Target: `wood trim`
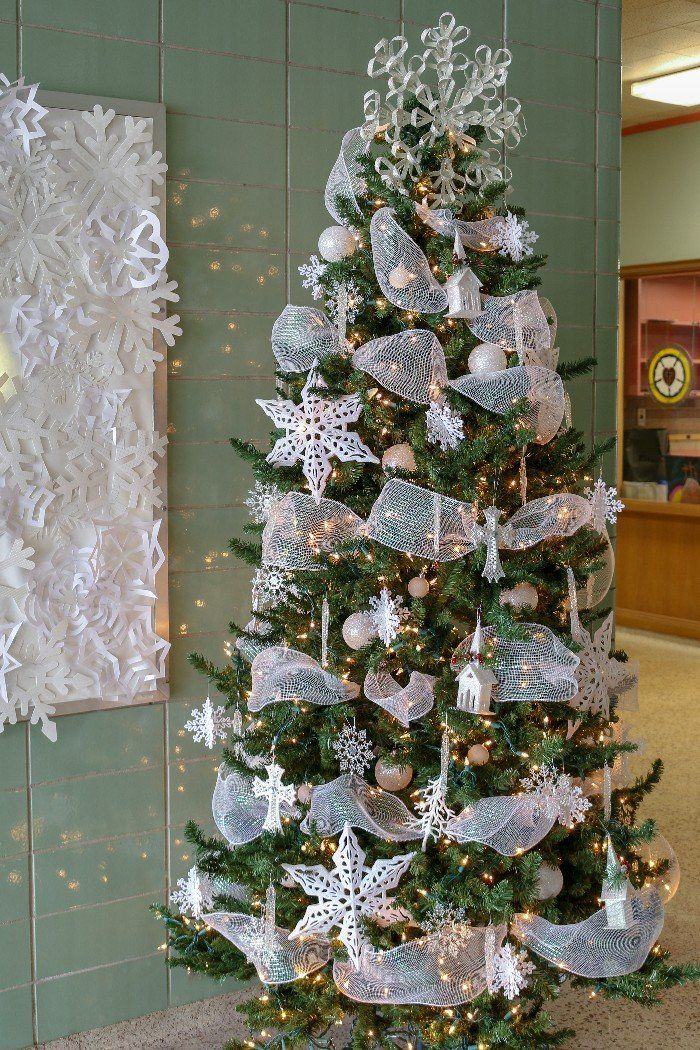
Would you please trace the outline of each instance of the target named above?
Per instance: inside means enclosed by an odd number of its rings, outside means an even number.
[[[644,277],[700,273],[700,259],[685,260],[631,265],[620,267],[620,276],[622,280]]]
[[[617,608],[615,613],[617,625],[640,629],[657,633],[672,635],[681,638],[691,638],[700,641],[700,621],[684,619],[665,615],[622,608]]]
[[[625,499],[625,516],[638,515],[649,517],[671,517],[700,518],[700,504],[653,501]]]
[[[692,123],[700,121],[700,111],[694,111],[691,113],[683,114],[628,126],[622,128],[621,133],[623,137],[629,135],[659,130],[669,127]]]

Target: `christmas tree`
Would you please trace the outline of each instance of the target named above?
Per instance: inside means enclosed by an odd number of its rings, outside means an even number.
[[[509,197],[506,152],[525,134],[519,103],[504,93],[510,54],[480,46],[468,60],[462,50],[469,32],[444,14],[411,59],[404,38],[379,42],[367,71],[383,85],[365,96],[365,123],[346,134],[328,182],[325,203],[336,224],[319,236],[320,255],[299,269],[318,306],[287,306],[272,328],[272,346],[278,362],[279,397],[258,402],[276,427],[269,454],[238,440],[232,444],[255,472],[249,540],[231,542],[233,553],[254,567],[251,622],[231,627],[236,639],[230,664],[220,669],[197,654],[190,659],[228,700],[193,713],[190,729],[210,747],[229,736],[214,792],[213,815],[222,837],[209,838],[192,823],[186,829],[198,862],[172,899],[179,910],[156,908],[168,928],[171,964],[214,977],[259,978],[244,1005],[251,1039],[236,1046],[326,1046],[336,1031],[347,1045],[543,1048],[564,1044],[574,1033],[554,1030],[543,1006],[569,978],[605,995],[652,1003],[661,989],[698,975],[695,968],[672,966],[657,941],[679,875],[674,854],[651,820],[636,823],[637,808],[662,775],[660,763],[632,782],[626,761],[636,746],[621,729],[620,712],[634,697],[637,675],[623,653],[612,651],[612,618],[602,606],[614,572],[608,529],[621,505],[597,473],[608,443],[589,446],[570,424],[564,381],[591,370],[592,360],[558,366],[555,308],[536,292],[545,258],[534,253],[535,233]]]

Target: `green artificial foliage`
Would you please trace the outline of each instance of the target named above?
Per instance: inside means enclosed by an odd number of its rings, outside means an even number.
[[[502,637],[517,638],[520,623],[536,619],[575,651],[569,630],[566,567],[572,568],[579,587],[600,564],[605,544],[596,530],[585,526],[571,537],[544,541],[526,550],[500,552],[506,577],[494,585],[482,576],[485,548],[450,563],[424,562],[360,538],[347,541],[321,572],[292,572],[298,593],[258,614],[269,624],[269,642],[286,644],[319,660],[322,602],[329,601],[328,671],[360,684],[381,663],[404,685],[411,670],[437,676],[434,708],[407,729],[361,694],[356,701],[325,707],[288,702],[266,706],[248,725],[246,753],[268,760],[273,746],[286,783],[320,785],[340,775],[333,742],[348,720],[365,730],[377,756],[414,769],[413,781],[397,795],[413,810],[417,790],[440,773],[440,737],[448,720],[451,734],[447,801],[456,812],[481,797],[516,793],[535,767],[551,764],[583,782],[636,746],[616,738],[617,704],[612,696],[609,719],[588,712],[577,716],[566,704],[497,703],[492,718],[456,710],[456,679],[449,662],[456,645],[474,628],[476,613]],[[653,822],[636,823],[638,807],[660,779],[660,761],[646,776],[612,794],[612,815],[606,822],[599,793],[582,823],[570,828],[557,825],[532,851],[506,858],[484,845],[461,846],[443,839],[427,846],[388,842],[358,831],[368,862],[418,850],[395,895],[415,922],[387,928],[365,921],[367,941],[385,949],[420,935],[419,927],[436,903],[465,909],[473,926],[509,922],[517,912],[535,911],[556,924],[580,922],[599,908],[607,834],[628,864],[631,883],[641,885],[650,872],[634,849],[654,834]],[[574,1032],[555,1029],[543,1006],[559,994],[563,972],[531,954],[535,970],[517,1002],[489,993],[454,1008],[357,1004],[340,994],[329,966],[295,982],[276,986],[251,983],[251,998],[240,1007],[250,1026],[250,1040],[228,1044],[235,1050],[257,1047],[325,1047],[346,1018],[352,1019],[344,1037],[348,1048],[389,1047],[543,1049],[569,1044]],[[528,436],[522,403],[498,417],[450,390],[446,401],[463,420],[465,440],[445,453],[426,439],[425,409],[382,390],[346,356],[332,356],[320,362],[328,399],[357,392],[364,409],[354,429],[379,459],[388,447],[407,442],[415,455],[415,473],[394,472],[420,486],[483,507],[496,502],[506,520],[520,505],[519,474],[521,450]],[[413,210],[425,193],[424,176],[454,152],[446,135],[422,155],[421,177],[389,190],[373,167],[381,134],[364,162],[361,218],[341,199],[337,206],[357,232],[359,247],[349,258],[328,265],[319,282],[329,298],[338,282],[354,281],[363,302],[346,335],[352,346],[414,326],[432,331],[444,348],[451,378],[467,373],[469,352],[479,343],[464,320],[408,313],[388,303],[377,283],[370,244],[369,222],[378,206],[394,207],[397,221],[420,246],[441,284],[453,273],[452,240],[433,232]],[[270,880],[277,886],[277,925],[292,930],[311,901],[296,887],[282,884],[282,863],[330,866],[335,841],[303,834],[293,818],[280,834],[268,833],[237,849],[189,824],[186,830],[200,871],[246,888],[248,902],[217,896],[214,908],[259,915]],[[527,499],[565,491],[579,493],[592,484],[610,442],[590,445],[581,433],[566,427],[547,445],[527,444]],[[170,964],[217,979],[253,980],[256,970],[232,944],[201,922],[159,905],[154,909],[167,928]],[[661,990],[699,976],[696,968],[670,965],[658,945],[637,973],[605,980],[572,979],[598,995],[653,1004]],[[402,598],[410,616],[388,649],[378,640],[354,652],[343,641],[342,626],[349,614],[366,609],[383,585]],[[487,294],[501,296],[538,286],[545,256],[532,254],[517,263],[501,253],[467,251],[467,260]],[[325,494],[366,518],[387,477],[380,465],[335,462]],[[245,709],[251,685],[250,666],[233,647],[230,663],[221,669],[195,653],[190,661],[234,708]],[[450,206],[459,218],[472,220],[509,212],[522,216],[500,183],[467,191]],[[257,480],[285,491],[306,491],[302,469],[270,466],[260,448],[234,439],[234,451],[251,466]],[[537,588],[537,613],[500,604],[500,592],[524,580]],[[231,540],[231,552],[250,566],[260,565],[262,525],[250,525],[247,539]],[[536,899],[540,864],[561,867],[564,889],[551,900]],[[307,374],[279,373],[286,399],[298,400]],[[233,736],[223,754],[228,769],[251,775]],[[406,585],[423,570],[430,585],[426,598],[411,599]],[[593,359],[559,367],[565,380],[591,372]],[[490,760],[480,767],[468,764],[467,752],[473,744],[486,745]],[[580,611],[582,625],[592,627],[607,610]],[[242,625],[230,624],[233,637],[253,638]],[[466,171],[471,154],[458,152],[455,166]],[[579,731],[567,737],[569,719],[581,717]],[[344,958],[343,949],[330,933],[334,954]],[[477,144],[484,129],[472,128]]]

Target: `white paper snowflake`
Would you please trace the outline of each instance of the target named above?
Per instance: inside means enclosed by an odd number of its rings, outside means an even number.
[[[277,486],[256,482],[252,490],[250,490],[245,502],[252,520],[257,524],[264,524],[267,520],[274,505],[283,497],[284,493]]]
[[[591,803],[583,794],[580,787],[573,784],[571,776],[563,773],[559,774],[553,765],[544,765],[532,771],[529,777],[521,779],[521,786],[529,793],[536,795],[542,802],[547,811],[557,816],[559,823],[570,828],[584,820],[586,812],[591,808]]]
[[[283,785],[282,780],[285,770],[275,761],[273,753],[272,761],[264,767],[267,775],[267,781],[256,776],[253,781],[253,794],[258,798],[265,798],[267,802],[267,812],[263,825],[263,831],[282,832],[282,827],[280,805],[293,806],[296,799],[295,785]]]
[[[354,721],[352,726],[346,724],[332,744],[332,747],[338,757],[340,769],[361,776],[374,760],[374,752],[371,744],[367,739],[366,730],[357,730]]]
[[[591,505],[591,525],[601,534],[605,533],[606,521],[612,525],[616,524],[618,514],[624,510],[624,503],[618,498],[616,486],[607,486],[600,477],[593,487],[588,487],[583,490]]]
[[[525,257],[532,254],[534,244],[538,239],[538,234],[531,230],[527,221],[520,218],[508,211],[503,222],[495,230],[489,238],[494,247],[498,248],[499,254],[510,257],[514,262],[520,262]]]
[[[0,72],[0,157],[11,161],[13,149],[20,149],[29,154],[32,143],[45,135],[41,122],[47,111],[36,101],[37,84],[26,85],[22,77],[12,83]]]
[[[447,784],[450,753],[449,730],[443,732],[441,743],[441,751],[440,772],[438,776],[428,781],[426,787],[419,789],[419,799],[415,806],[419,815],[418,819],[423,837],[422,848],[425,853],[429,839],[438,840],[447,834],[447,828],[450,821],[455,817],[455,813],[446,805]]]
[[[384,645],[388,646],[397,637],[403,622],[409,617],[410,613],[408,609],[403,608],[403,599],[399,596],[392,596],[388,588],[382,587],[379,597],[373,597],[369,599],[371,621]]]
[[[348,951],[350,959],[355,967],[359,966],[363,946],[366,942],[362,929],[362,918],[366,916],[388,925],[405,918],[405,911],[395,906],[392,898],[387,896],[388,891],[396,888],[402,876],[408,868],[415,853],[376,860],[370,868],[365,866],[365,854],[350,826],[346,823],[333,856],[334,871],[329,871],[318,865],[312,867],[286,864],[281,865],[308,895],[318,897],[318,902],[307,907],[306,913],[290,934],[291,939],[301,938],[308,934],[326,933],[336,926],[339,930],[339,938]]]
[[[506,998],[510,1000],[515,999],[529,983],[529,975],[534,972],[535,968],[534,964],[530,962],[526,952],[506,942],[493,956],[493,979],[489,988],[491,992],[501,990]]]
[[[53,631],[48,636],[42,635],[30,625],[25,622],[13,650],[19,666],[9,672],[7,682],[10,703],[6,705],[0,704],[0,731],[5,723],[14,725],[19,717],[29,717],[31,725],[40,725],[43,734],[51,741],[57,740],[57,729],[53,717],[58,703],[68,695],[69,687],[75,676],[75,669],[71,668],[64,652],[64,641],[59,631]]]
[[[195,742],[203,742],[208,749],[213,749],[217,740],[225,740],[229,729],[233,726],[233,719],[227,716],[223,706],[214,707],[210,697],[206,697],[201,709],[196,708],[192,710],[190,720],[184,724],[184,729],[191,733]]]
[[[332,469],[329,458],[334,455],[343,462],[359,462],[378,463],[379,461],[360,439],[357,433],[347,431],[348,424],[359,419],[362,409],[360,395],[345,395],[334,401],[328,401],[311,392],[313,388],[326,386],[316,370],[318,362],[314,363],[302,392],[301,403],[297,405],[288,400],[274,400],[256,399],[256,402],[278,427],[286,431],[285,436],[278,439],[267,457],[268,462],[283,466],[291,466],[300,461],[312,495],[318,505]]]
[[[321,260],[315,254],[311,254],[308,264],[302,264],[298,266],[298,271],[302,278],[302,287],[310,289],[314,300],[320,299],[324,295],[324,290],[320,283],[320,279],[324,274],[328,265]]]
[[[252,607],[255,612],[266,606],[277,606],[288,601],[291,596],[299,596],[299,591],[293,582],[289,574],[283,570],[274,566],[262,565],[255,572],[252,584]]]
[[[426,412],[426,418],[427,440],[433,444],[439,444],[443,452],[455,448],[464,440],[464,425],[461,416],[454,412],[447,403],[441,404],[433,400]]]
[[[215,883],[206,873],[200,872],[198,868],[195,866],[190,869],[186,878],[182,878],[177,881],[177,890],[171,893],[170,901],[177,906],[181,914],[189,915],[198,920],[211,909],[216,891]]]
[[[0,622],[0,701],[4,704],[10,706],[10,701],[8,697],[7,678],[8,674],[19,667],[20,663],[10,651],[22,624],[21,620],[15,622]]]
[[[636,673],[625,663],[610,656],[614,624],[613,619],[614,614],[610,613],[596,631],[592,633],[582,626],[577,616],[572,616],[571,634],[580,647],[578,651],[579,664],[575,671],[578,691],[568,703],[577,710],[608,718],[611,697],[628,691],[636,686]]]
[[[168,260],[168,249],[160,233],[160,221],[153,212],[139,209],[130,204],[124,204],[108,212],[91,213],[81,230],[81,241],[87,263],[86,274],[94,286],[106,295],[119,296],[127,294],[131,289],[149,287],[156,283]]]

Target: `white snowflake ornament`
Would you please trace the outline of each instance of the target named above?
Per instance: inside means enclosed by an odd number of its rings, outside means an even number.
[[[263,825],[262,831],[282,832],[282,827],[280,807],[284,805],[292,807],[296,799],[295,785],[283,785],[282,780],[285,771],[275,760],[273,751],[272,760],[265,768],[268,780],[264,780],[256,776],[253,780],[252,789],[255,797],[267,799],[267,812]]]
[[[512,1000],[518,997],[522,991],[529,983],[529,976],[536,969],[524,950],[516,948],[509,943],[505,943],[499,950],[494,953],[493,962],[492,979],[489,983],[489,989],[491,993],[501,990],[507,999]]]
[[[464,424],[461,416],[454,412],[446,402],[442,404],[432,401],[426,413],[426,420],[427,438],[430,443],[439,445],[443,452],[449,449],[455,449],[464,439]]]
[[[571,828],[584,821],[586,812],[591,808],[591,803],[583,794],[581,788],[574,784],[570,775],[557,772],[553,765],[544,765],[533,770],[529,777],[521,779],[521,786],[529,793],[539,798],[546,812],[557,818],[561,825]]]
[[[314,300],[320,299],[324,295],[324,290],[320,283],[320,279],[324,274],[328,265],[317,257],[317,255],[312,254],[309,259],[309,263],[299,265],[298,271],[302,278],[302,287],[309,289]]]
[[[397,637],[402,624],[410,615],[409,610],[403,608],[403,599],[399,596],[392,596],[388,588],[382,587],[379,597],[371,597],[369,601],[371,622],[382,642],[387,646]]]
[[[252,606],[255,613],[263,607],[280,604],[288,601],[290,597],[299,595],[299,591],[292,581],[289,574],[282,569],[274,566],[263,565],[257,569],[254,575],[252,587]]]
[[[520,218],[508,211],[503,222],[497,226],[489,238],[494,247],[496,247],[501,255],[508,256],[515,262],[520,262],[525,257],[532,254],[534,244],[538,239],[538,234],[531,230],[527,221]]]
[[[374,752],[371,744],[367,739],[366,730],[358,730],[353,720],[353,726],[345,725],[332,745],[333,749],[338,757],[340,770],[361,776],[374,760]]]
[[[284,493],[275,485],[256,482],[253,489],[249,491],[245,504],[253,521],[257,524],[264,524],[268,519],[274,505],[283,497]]]
[[[198,868],[195,866],[190,869],[186,878],[182,878],[177,881],[177,890],[170,894],[170,901],[177,906],[181,914],[189,915],[198,920],[211,909],[216,890],[214,882],[206,873],[200,872]]]
[[[223,706],[215,707],[208,695],[201,709],[194,708],[191,713],[191,719],[184,724],[184,729],[191,733],[195,742],[203,742],[208,749],[213,749],[217,740],[225,740],[229,729],[233,726],[233,719],[227,716]]]
[[[307,895],[318,897],[317,903],[307,907],[306,913],[290,934],[290,939],[302,938],[308,934],[326,933],[336,926],[339,930],[339,938],[347,950],[353,967],[359,967],[363,947],[366,942],[362,929],[362,918],[366,916],[388,925],[405,918],[405,911],[397,907],[387,893],[398,886],[401,877],[409,867],[415,853],[377,860],[369,867],[365,866],[365,855],[350,825],[346,823],[333,856],[334,872],[317,865],[312,867],[285,863],[282,866]]]
[[[617,488],[613,486],[608,487],[600,477],[592,488],[588,487],[584,491],[591,506],[591,521],[592,527],[602,534],[606,531],[606,522],[612,525],[616,524],[618,514],[624,510],[624,503],[617,497]]]
[[[282,466],[292,466],[299,461],[315,501],[318,505],[332,469],[329,459],[334,455],[343,462],[357,462],[378,463],[378,459],[360,439],[357,433],[347,431],[348,424],[358,420],[363,409],[360,395],[345,395],[335,400],[326,400],[311,392],[315,388],[326,386],[316,370],[319,361],[315,361],[302,392],[300,404],[280,399],[276,400],[256,399],[256,402],[278,427],[286,431],[285,436],[278,439],[267,457],[268,462]]]

